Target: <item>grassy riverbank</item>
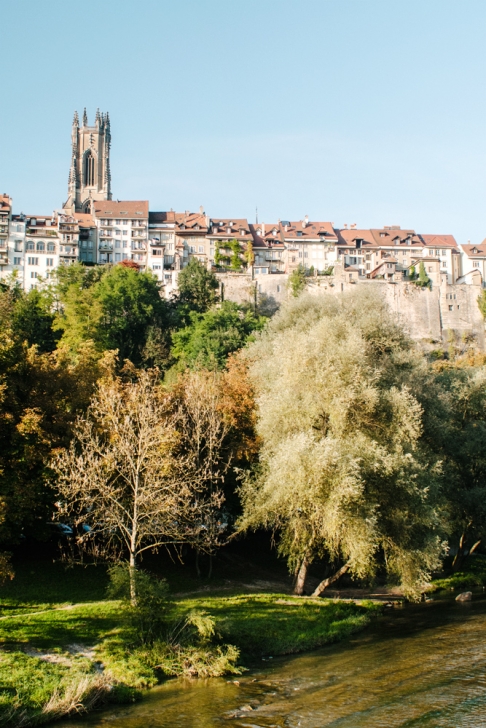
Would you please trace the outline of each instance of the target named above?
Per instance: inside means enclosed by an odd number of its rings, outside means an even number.
[[[0,724],[4,726],[36,725],[77,710],[89,709],[102,699],[116,702],[131,701],[137,697],[137,690],[152,686],[165,677],[178,674],[215,675],[238,671],[256,660],[310,649],[343,639],[366,625],[377,607],[369,603],[359,605],[349,602],[295,598],[287,594],[202,592],[200,596],[181,596],[170,601],[167,630],[153,646],[136,645],[133,630],[120,602],[105,598],[107,580],[106,571],[100,567],[64,569],[60,564],[44,564],[20,571],[16,579],[0,591]],[[178,639],[188,614],[195,613],[211,618],[214,630],[203,638]]]
[[[453,590],[486,586],[486,557],[482,555],[475,555],[468,558],[462,569],[458,571],[432,581],[432,590]]]

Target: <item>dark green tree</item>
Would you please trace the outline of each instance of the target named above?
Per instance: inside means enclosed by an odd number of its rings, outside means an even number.
[[[177,332],[173,334],[173,344],[172,355],[179,361],[179,366],[183,366],[213,369],[224,369],[229,354],[236,351],[244,346],[254,331],[262,329],[266,320],[264,317],[255,316],[250,309],[245,309],[233,302],[224,301],[219,308],[214,308],[203,314],[192,312],[190,316],[190,324]]]
[[[168,349],[170,311],[167,302],[161,298],[158,282],[152,274],[124,266],[107,267],[99,277],[92,275],[90,268],[86,275],[81,266],[59,287],[60,309],[56,324],[63,332],[62,342],[75,352],[83,342],[92,340],[99,351],[118,350],[120,363],[127,359],[137,366],[144,366],[148,363],[163,366],[161,352]]]
[[[290,275],[288,281],[288,285],[290,289],[291,293],[293,297],[298,297],[305,287],[305,268],[300,264]]]
[[[209,309],[218,299],[218,294],[219,284],[215,275],[210,271],[197,258],[192,258],[186,268],[180,271],[178,279],[179,294],[176,300],[176,304],[183,320],[187,320],[188,314],[192,311],[198,313],[203,313]]]

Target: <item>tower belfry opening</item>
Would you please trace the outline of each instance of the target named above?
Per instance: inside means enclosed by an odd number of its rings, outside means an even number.
[[[80,124],[78,115],[75,111],[72,127],[72,150],[71,163],[68,184],[68,198],[63,207],[72,212],[91,212],[93,201],[112,200],[110,162],[111,133],[109,113],[101,113],[97,109],[94,125],[89,125],[86,109],[84,109],[82,124]]]

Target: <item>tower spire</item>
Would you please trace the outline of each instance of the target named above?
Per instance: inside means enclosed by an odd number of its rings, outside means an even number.
[[[86,107],[84,108],[83,119],[83,126],[88,126],[88,120],[87,116]]]

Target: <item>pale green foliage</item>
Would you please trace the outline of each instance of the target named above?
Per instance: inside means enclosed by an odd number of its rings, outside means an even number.
[[[422,408],[405,381],[413,381],[413,368],[421,369],[411,343],[395,324],[382,300],[366,289],[337,297],[300,297],[285,306],[249,351],[250,372],[256,387],[259,412],[257,429],[262,441],[260,473],[242,486],[244,510],[240,528],[265,526],[280,532],[279,549],[288,559],[291,568],[295,568],[306,555],[309,560],[322,555],[349,562],[352,574],[362,577],[374,574],[380,556],[384,557],[388,570],[398,576],[407,592],[415,595],[438,562],[441,546],[437,531],[439,518],[436,506],[439,469],[421,442],[422,428]]]

